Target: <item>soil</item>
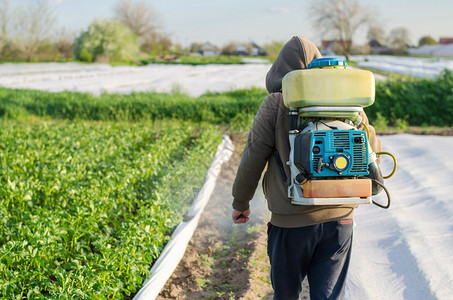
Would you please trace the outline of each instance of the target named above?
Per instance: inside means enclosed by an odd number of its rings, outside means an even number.
[[[253,211],[249,222],[244,225],[235,225],[231,219],[231,189],[243,147],[243,140],[239,137],[231,137],[235,146],[235,150],[230,160],[223,165],[213,193],[200,218],[199,223],[180,263],[156,299],[267,299],[272,299],[272,288],[269,282],[269,271],[266,250],[266,219],[265,214]],[[264,207],[266,203],[261,203]]]
[[[239,225],[234,224],[231,219],[232,186],[245,142],[245,136],[233,136],[232,140],[235,146],[235,151],[230,161],[224,164],[217,181],[215,189],[201,216],[199,223],[180,263],[156,299],[272,299],[273,293],[269,275],[270,271],[267,253],[267,246],[266,237],[267,223],[270,217],[265,200],[259,185],[255,197],[251,202],[251,208],[252,214],[248,223]],[[304,299],[308,299],[305,295]]]

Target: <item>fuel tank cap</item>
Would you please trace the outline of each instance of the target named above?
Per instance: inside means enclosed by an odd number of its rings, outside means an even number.
[[[312,68],[326,67],[329,66],[333,67],[338,66],[345,67],[348,65],[347,64],[343,59],[334,57],[325,57],[327,58],[322,58],[314,59],[308,66],[309,69]]]

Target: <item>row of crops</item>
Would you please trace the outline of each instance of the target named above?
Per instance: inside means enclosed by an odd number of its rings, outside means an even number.
[[[104,94],[97,96],[85,93],[78,93],[68,92],[54,93],[31,90],[13,90],[0,87],[0,117],[11,119],[22,119],[34,116],[45,118],[71,120],[129,121],[160,120],[187,120],[193,122],[207,122],[216,124],[241,125],[245,119],[249,120],[255,113],[267,93],[265,90],[256,88],[220,93],[207,93],[198,98],[194,98],[184,94],[148,93],[134,93],[125,95],[113,94]]]
[[[18,91],[1,89],[0,106],[3,113],[0,123],[0,299],[77,298],[84,299],[123,298],[136,293],[148,275],[150,267],[168,240],[171,232],[187,212],[194,197],[194,189],[202,186],[205,173],[221,140],[223,129],[214,122],[180,116],[144,116],[133,100],[128,115],[115,108],[115,100],[127,106],[133,95],[128,99],[112,96],[107,101],[109,112],[105,114],[91,105],[97,100],[85,94],[68,93],[54,94],[31,91]],[[40,113],[39,108],[25,112],[19,101],[29,108],[33,106],[29,103],[48,107],[45,113]],[[75,102],[76,106],[67,108],[67,112],[86,115],[67,116],[56,103],[71,105]],[[140,95],[140,101],[149,105],[158,101],[149,95]],[[162,95],[158,97],[171,103],[172,95]],[[131,117],[136,110],[142,115]]]
[[[156,128],[148,124],[99,124],[58,122],[27,125],[12,122],[1,127],[0,134],[2,138],[0,157],[1,164],[0,249],[0,293],[10,299],[16,296],[57,295],[97,297],[104,296],[118,297],[133,292],[140,286],[147,271],[168,237],[169,230],[177,224],[193,197],[192,188],[200,186],[214,150],[220,139],[220,131],[207,125],[199,129],[186,124],[166,124],[164,129]]]
[[[439,127],[453,126],[453,72],[450,70],[445,70],[435,80],[425,79],[390,80],[383,82],[378,82],[376,86],[376,102],[370,107],[366,108],[366,112],[371,120],[376,120],[380,117],[388,121],[391,126],[403,120],[407,125],[418,126],[441,126]]]

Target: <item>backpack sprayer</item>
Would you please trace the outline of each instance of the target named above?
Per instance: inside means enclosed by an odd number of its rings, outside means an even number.
[[[292,199],[292,204],[307,205],[367,204],[373,203],[383,208],[390,207],[390,195],[382,180],[389,178],[395,173],[397,165],[395,157],[391,153],[385,152],[374,153],[368,141],[369,131],[360,114],[364,108],[373,104],[375,97],[375,82],[373,72],[346,68],[346,63],[338,58],[320,58],[312,61],[305,70],[297,70],[290,72],[282,79],[282,90],[284,103],[290,110],[289,139],[291,149],[288,163],[291,171],[291,182],[288,188],[288,197]],[[394,163],[393,171],[387,176],[382,176],[381,171],[376,161],[378,156],[385,154],[391,156]],[[371,196],[380,193],[383,188],[386,192],[388,201],[386,206],[372,200]]]

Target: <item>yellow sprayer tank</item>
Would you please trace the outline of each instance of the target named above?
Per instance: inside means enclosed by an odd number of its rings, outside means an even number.
[[[301,70],[297,70],[290,72],[283,78],[282,85],[282,91],[285,106],[289,108],[298,108],[312,106],[347,106],[366,107],[372,105],[375,99],[375,81],[374,74],[370,71],[346,68],[346,64],[343,60],[336,58],[322,58],[313,60],[309,65],[307,69]]]

